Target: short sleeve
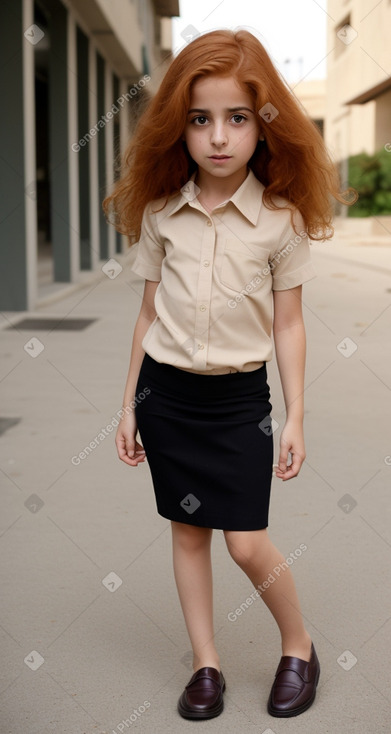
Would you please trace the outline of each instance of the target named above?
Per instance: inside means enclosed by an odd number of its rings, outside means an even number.
[[[151,210],[151,205],[148,205],[144,211],[141,227],[140,238],[137,244],[137,254],[131,270],[145,279],[153,281],[161,281],[161,265],[165,255],[165,250],[163,245],[160,241],[155,221],[155,216]]]
[[[304,221],[300,212],[296,209],[294,213],[294,221],[296,232],[290,221],[282,234],[278,248],[271,256],[270,266],[273,279],[272,290],[285,290],[293,288],[313,278],[317,275],[311,259],[309,238],[305,230]]]

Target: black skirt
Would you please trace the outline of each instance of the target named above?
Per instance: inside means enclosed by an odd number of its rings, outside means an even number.
[[[157,362],[146,353],[139,374],[136,395],[144,394],[144,400],[137,400],[135,409],[138,428],[152,476],[158,514],[168,519],[196,526],[232,530],[255,530],[267,527],[273,462],[273,441],[270,412],[272,408],[265,364],[260,368],[250,372],[237,372],[220,375],[204,375],[185,371],[168,364]]]

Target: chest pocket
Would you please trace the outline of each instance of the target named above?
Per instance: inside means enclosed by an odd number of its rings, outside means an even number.
[[[268,264],[269,256],[269,250],[253,244],[246,244],[237,239],[231,238],[227,238],[224,243],[222,253],[217,270],[220,282],[232,290],[239,292],[249,284],[257,275],[263,281],[256,286],[256,290],[260,289],[265,283],[267,279],[269,268]]]

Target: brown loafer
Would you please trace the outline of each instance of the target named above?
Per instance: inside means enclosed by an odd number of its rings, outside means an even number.
[[[194,673],[178,701],[177,709],[182,717],[190,719],[206,719],[218,716],[224,708],[223,693],[225,689],[225,681],[222,672],[212,667],[203,667]]]
[[[267,708],[270,715],[278,717],[291,717],[300,714],[310,707],[315,698],[320,672],[320,664],[313,643],[311,647],[311,656],[309,662],[293,656],[282,656],[275,675],[275,679],[269,697]]]

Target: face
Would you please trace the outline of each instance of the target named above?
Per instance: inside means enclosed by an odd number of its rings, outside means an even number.
[[[251,96],[243,90],[232,77],[208,76],[198,79],[193,85],[187,122],[184,133],[184,138],[191,156],[198,165],[201,174],[220,178],[235,177],[239,174],[243,174],[243,181],[247,173],[247,164],[254,152],[260,135],[260,126]]]

